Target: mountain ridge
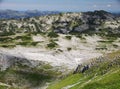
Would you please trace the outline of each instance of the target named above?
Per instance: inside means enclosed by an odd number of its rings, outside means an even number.
[[[7,9],[9,10],[0,10],[0,19],[11,19],[15,18],[13,19],[27,18],[38,16],[42,16],[47,15],[57,14],[61,12],[57,11],[45,11],[31,10],[23,11],[11,10]]]
[[[101,10],[101,11],[88,12],[78,13],[61,13],[54,15],[50,15],[37,17],[25,18],[18,20],[10,19],[12,20],[0,20],[1,22],[0,32],[1,30],[4,34],[4,32],[13,33],[17,33],[17,30],[20,34],[21,32],[23,33],[27,32],[29,33],[31,32],[36,33],[49,31],[51,30],[58,33],[64,33],[77,32],[81,33],[82,32],[89,31],[100,32],[101,29],[108,29],[110,32],[113,31],[109,29],[116,29],[116,32],[117,30],[119,34],[119,28],[120,18],[118,17],[116,17],[110,13]],[[10,30],[11,29],[13,30]]]

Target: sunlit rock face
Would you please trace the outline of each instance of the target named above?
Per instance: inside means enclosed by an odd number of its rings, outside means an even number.
[[[58,33],[62,33],[67,34],[73,32],[77,32],[81,33],[89,30],[93,30],[95,31],[94,33],[98,32],[101,29],[105,28],[118,30],[118,29],[120,25],[119,23],[120,21],[119,17],[116,16],[110,13],[103,11],[96,11],[92,12],[76,13],[62,13],[54,15],[47,15],[39,17],[25,18],[24,18],[17,20],[1,20],[0,27],[0,33],[6,33],[6,32],[10,34],[22,33],[35,32],[44,32],[51,31],[51,30]]]

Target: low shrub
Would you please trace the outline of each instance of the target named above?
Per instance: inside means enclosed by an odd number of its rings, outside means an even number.
[[[47,43],[47,47],[51,49],[55,48],[58,44],[53,41],[51,41],[48,45]]]
[[[53,38],[55,38],[59,36],[58,34],[53,31],[52,31],[48,33],[48,37]]]
[[[71,40],[72,37],[70,36],[66,36],[65,35],[66,39]]]

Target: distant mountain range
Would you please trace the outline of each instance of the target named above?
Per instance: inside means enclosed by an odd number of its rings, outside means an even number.
[[[34,10],[20,11],[15,10],[11,10],[7,9],[9,10],[0,10],[0,19],[10,19],[15,18],[13,19],[26,18],[38,16],[50,15],[62,13],[59,11],[44,11]],[[120,16],[120,13],[111,13],[115,16]]]
[[[9,19],[14,18],[15,19],[24,18],[37,16],[41,16],[48,15],[61,13],[57,11],[44,11],[32,10],[22,11],[8,10],[0,10],[0,19]]]
[[[118,13],[111,13],[115,16],[120,17],[120,12]]]

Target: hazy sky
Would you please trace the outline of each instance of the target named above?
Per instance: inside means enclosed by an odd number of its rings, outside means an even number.
[[[120,0],[0,0],[0,9],[6,9],[21,10],[39,10],[46,11],[44,10],[55,11],[87,11],[91,10],[89,11],[98,10],[105,10],[115,12],[120,12]]]

